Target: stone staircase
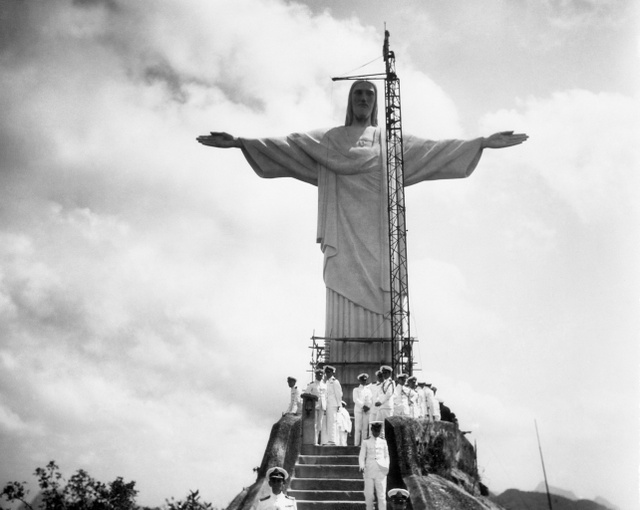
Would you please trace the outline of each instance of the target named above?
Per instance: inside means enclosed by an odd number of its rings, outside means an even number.
[[[296,499],[298,510],[365,510],[364,493],[364,482],[358,464],[359,447],[349,446],[323,446],[303,445],[287,493]]]

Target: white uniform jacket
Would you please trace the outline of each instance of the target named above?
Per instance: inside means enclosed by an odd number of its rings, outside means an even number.
[[[272,493],[268,496],[260,500],[255,508],[258,510],[297,510],[297,507],[295,499],[282,493],[276,495]]]
[[[343,397],[343,393],[341,385],[339,381],[334,377],[332,377],[326,381],[326,405],[330,407],[332,406],[336,408],[341,407]]]
[[[409,394],[410,388],[405,385],[397,384],[395,388],[393,399],[394,405],[394,416],[409,416]]]
[[[364,476],[368,478],[381,478],[387,476],[389,469],[389,453],[386,440],[379,437],[371,437],[363,442],[360,450],[359,459],[359,468],[364,470]]]
[[[301,397],[301,393],[297,386],[293,386],[291,390],[290,402],[288,407],[286,413],[299,414],[301,410],[301,403],[302,405]]]
[[[390,410],[393,409],[394,401],[394,383],[391,379],[387,379],[380,385],[380,389],[376,401],[380,403],[379,409],[386,409]]]
[[[371,410],[372,404],[372,397],[371,386],[370,384],[364,385],[360,384],[359,386],[353,389],[354,413],[359,413],[363,412],[363,406],[367,406]]]
[[[317,396],[319,398],[316,402],[316,409],[319,410],[325,411],[327,402],[326,400],[327,388],[325,381],[321,381],[315,380],[309,384],[304,392]]]

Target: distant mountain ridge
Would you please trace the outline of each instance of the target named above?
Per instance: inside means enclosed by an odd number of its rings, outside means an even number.
[[[577,501],[579,498],[575,496],[575,494],[571,491],[552,486],[549,486],[549,493],[557,495],[564,497],[573,501]],[[540,482],[533,492],[538,492],[546,494],[546,487],[544,482]]]
[[[509,489],[497,496],[491,496],[491,500],[503,507],[506,510],[549,510],[547,495],[543,484],[543,492],[538,491],[530,492],[514,489]],[[614,505],[606,504],[606,505],[601,502],[609,503],[602,498],[598,498],[599,502],[591,500],[576,498],[574,494],[569,491],[550,487],[551,498],[553,510],[619,510]],[[560,492],[569,496],[560,495],[556,491]]]
[[[556,487],[552,486],[549,486],[549,493],[557,495],[562,496],[573,501],[577,501],[580,499],[573,492]],[[600,497],[596,497],[595,502],[611,510],[620,510],[618,507],[604,498]],[[536,488],[534,492],[541,492],[546,494],[546,488],[544,482],[540,482]]]

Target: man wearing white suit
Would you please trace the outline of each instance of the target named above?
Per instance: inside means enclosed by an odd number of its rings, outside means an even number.
[[[386,440],[380,437],[383,422],[377,421],[371,423],[371,437],[363,441],[359,456],[359,463],[360,471],[363,472],[366,510],[373,510],[374,506],[374,491],[378,506],[378,510],[386,510],[386,478],[389,471],[389,453]]]
[[[363,373],[358,376],[359,386],[353,389],[354,415],[355,427],[354,436],[354,446],[359,446],[363,437],[365,440],[368,436],[368,431],[370,410],[372,406],[372,399],[371,386],[368,382],[368,374]]]
[[[337,414],[342,404],[343,394],[342,388],[340,382],[335,377],[335,367],[328,365],[325,368],[326,387],[327,389],[326,397],[327,401],[326,418],[326,425],[327,437],[325,441],[323,436],[323,444],[333,445],[337,444]]]
[[[374,404],[378,409],[377,420],[382,421],[391,416],[393,416],[394,402],[394,396],[395,386],[393,381],[391,378],[392,370],[391,366],[383,365],[380,369],[384,377],[384,380],[381,386],[375,403]]]
[[[315,370],[315,380],[308,385],[305,392],[314,395],[318,398],[315,405],[315,434],[314,445],[322,444],[322,439],[319,439],[319,435],[326,436],[326,432],[324,431],[325,419],[325,415],[327,406],[326,393],[326,384],[323,379],[324,373],[322,369],[319,368]]]

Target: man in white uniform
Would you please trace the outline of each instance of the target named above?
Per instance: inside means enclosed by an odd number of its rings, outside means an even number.
[[[431,391],[426,392],[427,400],[427,404],[430,412],[433,417],[433,421],[441,421],[440,402],[436,396],[437,388],[431,384],[427,384],[427,388]]]
[[[393,416],[409,416],[409,410],[408,389],[406,386],[407,374],[402,373],[397,376],[395,389],[393,399],[394,405]]]
[[[373,510],[374,506],[374,493],[377,500],[378,510],[386,510],[386,478],[389,471],[389,454],[386,440],[382,439],[380,436],[383,423],[380,421],[370,423],[371,433],[371,437],[362,442],[359,457],[359,463],[360,471],[363,472],[366,510]]]
[[[333,445],[337,444],[337,414],[341,406],[343,395],[341,384],[335,377],[335,367],[328,365],[325,368],[326,387],[327,389],[326,397],[327,401],[326,420],[327,441],[325,442],[323,437],[323,444]]]
[[[392,370],[390,366],[385,365],[380,368],[380,370],[384,378],[374,406],[378,408],[377,420],[384,422],[385,419],[393,415],[394,401],[394,392],[395,388],[393,380],[391,378]]]
[[[409,500],[409,492],[404,489],[397,488],[395,489],[391,489],[388,493],[389,501],[391,510],[406,510]]]
[[[378,421],[379,406],[374,405],[378,400],[384,378],[381,371],[377,370],[375,374],[376,376],[376,383],[371,385],[372,402],[373,404],[369,414],[369,423],[374,421]]]
[[[326,395],[326,382],[323,380],[324,372],[321,368],[315,369],[315,380],[308,385],[305,392],[314,395],[318,397],[315,406],[315,435],[314,444],[319,445],[323,442],[319,435],[326,435],[326,432],[323,432],[325,423],[325,415],[327,406]]]
[[[352,395],[354,404],[354,446],[360,446],[362,438],[368,438],[368,430],[370,410],[372,406],[372,397],[371,386],[368,382],[368,374],[363,373],[358,376],[359,386],[353,389]]]
[[[346,402],[342,401],[341,406],[338,412],[337,419],[337,436],[338,446],[347,446],[348,435],[351,431],[353,426],[350,415],[346,407]]]
[[[289,405],[287,409],[284,414],[300,414],[302,401],[301,400],[301,393],[296,385],[297,379],[291,376],[287,378],[287,383],[290,389],[290,400]]]
[[[413,418],[418,418],[420,414],[419,415],[418,403],[417,380],[416,376],[410,376],[407,380],[406,389],[408,390],[408,394],[409,416]]]
[[[260,500],[255,508],[258,510],[298,510],[295,499],[285,494],[284,489],[288,475],[287,471],[280,467],[273,467],[267,471],[267,477],[269,485],[273,492],[268,496]]]
[[[417,396],[418,413],[417,418],[423,418],[428,419],[427,409],[426,394],[425,389],[426,383],[422,381],[418,383],[417,393],[418,397]]]

